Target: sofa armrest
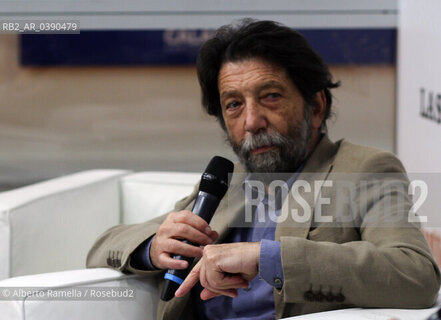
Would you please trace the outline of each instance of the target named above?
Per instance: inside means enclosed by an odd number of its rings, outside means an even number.
[[[425,320],[439,309],[439,305],[436,307],[425,309],[393,309],[371,308],[357,308],[343,309],[316,313],[299,316],[284,318],[281,320],[332,320],[336,319],[343,320],[365,320],[369,319],[386,320]]]
[[[0,279],[24,275],[84,268],[87,253],[97,237],[104,231],[120,222],[120,179],[130,172],[121,170],[93,170],[70,175],[6,192],[0,193]]]
[[[103,268],[95,268],[34,275],[11,278],[0,281],[0,313],[5,319],[16,320],[56,320],[61,319],[72,320],[76,319],[91,320],[104,319],[109,320],[118,319],[136,320],[155,319],[158,299],[157,279],[153,277],[143,277],[136,275],[127,275],[115,270]],[[115,297],[108,298],[92,296],[92,290],[103,292],[129,292],[129,296],[123,298]],[[23,288],[30,293],[39,288],[39,292],[45,291],[47,293],[33,296],[29,295],[23,296],[19,288]],[[60,292],[59,296],[52,294],[58,298],[49,298],[48,291],[55,292]],[[10,298],[14,293],[20,297],[15,300]],[[71,293],[71,297],[61,298],[62,294],[66,295]]]

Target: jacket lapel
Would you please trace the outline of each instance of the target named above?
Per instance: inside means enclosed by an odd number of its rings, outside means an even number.
[[[242,186],[245,179],[248,174],[241,164],[235,163],[234,173],[231,178],[230,185],[227,193],[221,202],[217,211],[210,224],[213,230],[218,231],[219,237],[214,243],[222,243],[232,229],[240,224],[240,220],[243,215],[245,204],[245,197]]]
[[[325,134],[305,164],[304,168],[297,178],[288,196],[284,202],[281,210],[287,210],[287,218],[279,220],[276,227],[275,240],[280,242],[280,238],[285,236],[306,238],[309,232],[314,214],[314,209],[317,199],[320,194],[323,183],[327,178],[333,166],[332,164],[339,147],[339,143],[335,144],[330,141]],[[274,289],[274,293],[276,318],[282,318],[285,305],[283,301],[282,291]],[[306,212],[304,207],[310,208],[309,214]]]

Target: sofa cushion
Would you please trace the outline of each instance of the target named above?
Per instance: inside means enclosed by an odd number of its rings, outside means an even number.
[[[195,185],[201,178],[201,173],[147,172],[142,172],[128,175],[122,178],[121,184],[122,202],[122,214],[121,221],[125,224],[139,223],[153,218],[168,212],[173,209],[175,202],[191,193]]]
[[[24,275],[73,269],[84,268],[87,252],[100,234],[112,226],[119,223],[120,213],[119,186],[120,178],[128,173],[128,171],[116,170],[94,170],[71,175],[51,180],[6,192],[0,193],[0,261],[0,279]]]

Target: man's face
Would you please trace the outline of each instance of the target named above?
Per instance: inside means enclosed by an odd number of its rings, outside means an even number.
[[[220,69],[218,83],[222,112],[230,143],[242,162],[250,172],[294,172],[306,157],[311,146],[311,121],[310,112],[305,110],[305,101],[296,86],[289,78],[285,71],[279,67],[260,59],[251,59],[235,62],[227,62]]]

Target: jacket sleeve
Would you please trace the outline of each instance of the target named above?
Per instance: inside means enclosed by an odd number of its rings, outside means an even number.
[[[280,238],[284,281],[283,288],[279,291],[286,303],[304,303],[317,302],[342,304],[360,307],[415,308],[426,308],[434,305],[440,285],[440,273],[427,244],[417,224],[409,222],[408,215],[412,202],[407,190],[409,183],[403,167],[398,159],[390,153],[378,152],[364,161],[360,170],[362,178],[372,181],[364,190],[358,189],[351,203],[367,209],[363,211],[355,211],[354,226],[327,228],[321,225],[309,233],[307,238],[285,236]],[[403,188],[382,188],[380,196],[375,188],[387,186],[393,179],[393,183],[402,184]],[[344,233],[356,234],[360,239],[345,240]]]
[[[150,237],[155,234],[157,230],[168,214],[167,213],[154,219],[139,224],[125,225],[118,225],[109,229],[99,236],[88,253],[86,263],[86,268],[110,267],[121,271],[142,274],[149,274],[154,275],[162,272],[162,270],[149,271],[136,269],[130,263],[130,257],[137,247]],[[198,191],[198,185],[196,185],[192,193],[188,196],[182,199],[176,203],[173,211],[178,211],[191,208]]]

